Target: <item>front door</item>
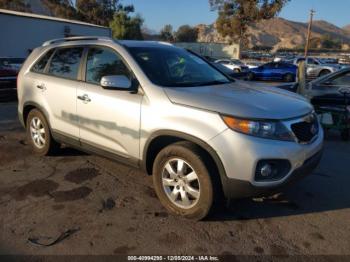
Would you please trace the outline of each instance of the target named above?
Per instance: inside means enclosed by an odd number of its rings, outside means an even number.
[[[126,158],[139,159],[140,121],[142,95],[137,93],[131,93],[130,91],[110,90],[105,89],[100,86],[100,81],[103,76],[122,75],[126,76],[135,83],[133,74],[123,61],[121,57],[115,50],[105,47],[90,47],[87,53],[85,69],[85,83],[79,86],[77,93],[77,111],[79,118],[80,138],[83,145],[92,146]]]

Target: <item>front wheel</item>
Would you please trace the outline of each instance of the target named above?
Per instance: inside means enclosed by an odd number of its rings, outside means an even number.
[[[319,73],[319,77],[321,77],[327,75],[331,73],[331,71],[327,70],[323,70]]]
[[[187,142],[179,142],[166,147],[156,157],[153,167],[153,182],[157,195],[164,207],[173,214],[196,220],[200,220],[207,216],[212,206],[214,197],[213,183],[203,157],[199,149],[194,144]]]
[[[249,81],[253,81],[255,78],[255,77],[254,73],[250,72],[249,72],[247,76],[247,78]]]
[[[293,82],[295,78],[292,74],[288,73],[284,76],[284,81],[287,82]]]

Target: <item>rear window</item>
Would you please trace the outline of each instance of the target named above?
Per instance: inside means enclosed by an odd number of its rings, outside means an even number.
[[[47,63],[52,55],[54,51],[54,49],[49,50],[44,56],[42,56],[36,64],[35,63],[31,70],[31,71],[39,73],[43,73],[45,69]]]
[[[78,72],[82,55],[84,49],[82,47],[79,47],[75,48],[68,48],[58,49],[55,53],[51,60],[48,74],[49,73],[50,75],[71,79],[77,79]]]

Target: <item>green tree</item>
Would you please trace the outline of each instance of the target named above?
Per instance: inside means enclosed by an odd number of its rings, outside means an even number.
[[[71,19],[77,19],[82,20],[82,17],[78,15],[78,13],[72,1],[68,0],[42,0],[42,2],[50,11],[53,16],[62,18]]]
[[[198,37],[198,30],[188,25],[184,25],[179,27],[175,34],[176,41],[179,42],[196,42]]]
[[[0,0],[0,8],[3,9],[7,9],[17,11],[26,12],[30,11],[30,5],[25,2],[27,1],[21,0],[10,0],[12,1],[6,0]]]
[[[140,15],[133,16],[133,18],[130,14],[135,10],[132,8],[129,7],[125,8],[121,8],[119,11],[115,12],[113,19],[110,23],[110,26],[112,30],[112,34],[114,38],[119,39],[127,39],[142,40],[143,38],[141,29],[144,21]]]
[[[165,25],[160,32],[160,38],[161,40],[169,42],[173,42],[174,40],[174,34],[172,25],[168,24],[169,25]]]
[[[328,34],[321,36],[321,44],[322,48],[327,49],[341,49],[342,47],[341,43],[338,39],[334,39]]]
[[[219,33],[224,37],[229,37],[233,40],[237,40],[245,46],[247,43],[247,30],[249,26],[261,20],[274,18],[289,0],[209,0],[212,10],[218,10],[219,15],[216,22],[216,26]]]
[[[77,11],[84,21],[95,24],[104,26],[108,26],[110,22],[113,18],[115,12],[122,9],[127,8],[132,8],[129,6],[124,7],[119,4],[119,0],[76,0],[76,7]]]

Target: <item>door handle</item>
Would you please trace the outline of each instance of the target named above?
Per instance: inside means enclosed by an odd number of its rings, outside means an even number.
[[[45,84],[41,84],[36,86],[37,88],[42,90],[46,90]]]
[[[78,99],[83,101],[86,102],[91,102],[91,100],[87,94],[85,94],[81,96],[77,96]]]

